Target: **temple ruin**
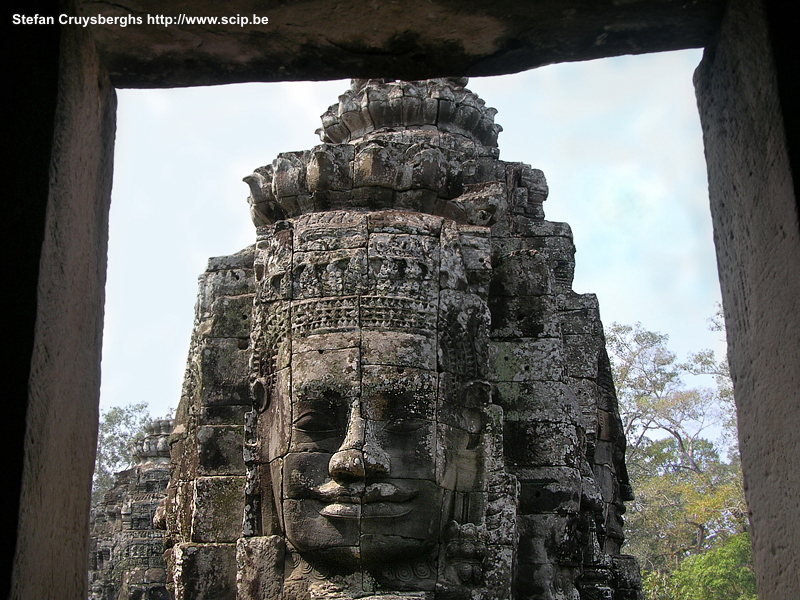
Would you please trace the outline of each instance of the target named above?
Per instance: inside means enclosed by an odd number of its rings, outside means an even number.
[[[170,471],[170,456],[168,439],[174,423],[171,419],[155,420],[146,426],[146,435],[137,445],[134,457],[136,463],[133,467],[115,474],[113,486],[98,505],[94,506],[90,516],[91,534],[89,565],[89,600],[172,600],[166,588],[166,571],[163,558],[164,532],[154,526],[154,517],[161,501],[165,497]]]
[[[172,471],[165,508],[168,583],[177,600],[293,600],[347,598],[630,600],[642,598],[636,559],[622,554],[624,502],[633,498],[625,467],[625,444],[595,295],[573,292],[574,249],[569,225],[545,220],[542,205],[549,192],[542,171],[498,159],[496,112],[466,88],[466,77],[420,81],[357,80],[322,117],[321,144],[307,151],[285,153],[247,177],[256,243],[234,255],[210,259],[200,287],[186,376],[171,443]]]

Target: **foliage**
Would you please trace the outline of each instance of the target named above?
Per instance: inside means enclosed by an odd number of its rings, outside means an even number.
[[[676,586],[677,597],[687,600],[719,600],[724,599],[757,600],[756,583],[753,567],[753,560],[750,537],[747,531],[730,537],[724,544],[703,554],[690,557],[684,561],[673,576]]]
[[[722,462],[712,442],[705,440],[695,440],[692,464],[686,463],[673,437],[648,442],[640,457],[633,482],[636,498],[628,512],[629,551],[639,556],[644,570],[668,572],[677,568],[686,557],[706,552],[732,535],[744,530],[746,523],[746,513],[738,464]]]
[[[92,504],[101,501],[105,493],[112,487],[114,474],[134,465],[133,452],[137,441],[145,435],[145,425],[151,420],[147,403],[136,403],[121,407],[113,407],[107,410],[101,410],[98,434],[97,450],[92,490]]]
[[[679,363],[675,354],[668,349],[668,336],[646,330],[638,323],[632,326],[614,323],[606,332],[607,344],[614,374],[622,420],[628,442],[627,465],[636,497],[629,505],[627,515],[628,551],[638,557],[643,570],[645,590],[650,600],[705,600],[705,596],[689,595],[691,576],[696,585],[701,573],[721,573],[728,566],[736,570],[728,556],[735,548],[750,553],[746,535],[747,521],[735,435],[735,416],[731,381],[726,360],[717,360],[712,350],[705,350],[691,355],[686,363]],[[683,379],[699,375],[714,382],[714,388],[688,387]],[[713,598],[747,599],[748,588],[742,583],[740,595],[726,595],[722,592]],[[719,311],[710,329],[724,332]]]

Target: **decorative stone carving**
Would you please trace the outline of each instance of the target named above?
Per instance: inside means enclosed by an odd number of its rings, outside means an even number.
[[[176,599],[297,600],[358,598],[463,600],[641,598],[635,560],[620,554],[624,501],[632,498],[624,463],[625,446],[595,297],[571,291],[574,249],[568,225],[545,221],[542,205],[549,191],[541,170],[499,160],[494,113],[457,78],[414,82],[358,79],[322,117],[321,144],[310,151],[285,153],[247,178],[256,233],[256,244],[234,256],[212,259],[202,282],[185,386],[173,437],[173,473],[166,508],[168,558]]]
[[[168,440],[173,424],[171,419],[153,421],[146,426],[147,434],[139,444],[135,454],[137,463],[134,467],[116,474],[113,487],[105,496],[103,502],[91,511],[91,541],[89,578],[90,600],[171,600],[172,596],[166,589],[167,576],[163,556],[163,544],[164,532],[154,525],[154,517],[160,502],[165,496],[169,477],[170,454]]]

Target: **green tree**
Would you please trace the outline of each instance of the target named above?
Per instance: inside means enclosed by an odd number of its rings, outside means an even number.
[[[675,354],[668,349],[668,336],[646,330],[638,323],[632,326],[614,323],[606,333],[624,428],[628,442],[627,463],[636,498],[629,506],[627,514],[628,551],[638,557],[643,570],[645,589],[650,600],[695,600],[681,591],[676,574],[689,557],[699,557],[727,546],[728,541],[747,531],[747,522],[735,436],[735,415],[730,377],[726,360],[718,360],[712,351],[706,350],[691,355],[686,363],[679,363]],[[714,388],[688,387],[684,379],[697,375],[713,377]],[[719,312],[711,329],[724,332]],[[727,599],[741,596],[718,596]]]
[[[757,600],[756,582],[753,566],[753,559],[750,536],[746,531],[732,536],[722,545],[703,554],[687,558],[675,572],[673,578],[677,597],[687,600],[721,600],[725,599],[748,600]]]
[[[146,402],[132,404],[122,407],[115,407],[105,410],[101,410],[98,434],[97,450],[92,490],[92,503],[96,504],[112,486],[114,474],[120,471],[132,467],[134,463],[133,452],[136,444],[145,434],[145,426],[151,419]]]

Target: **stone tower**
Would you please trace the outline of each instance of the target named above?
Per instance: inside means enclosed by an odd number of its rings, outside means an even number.
[[[166,572],[163,557],[163,544],[164,532],[154,526],[154,518],[159,504],[166,494],[170,468],[168,439],[174,422],[169,419],[155,420],[146,426],[147,434],[139,444],[135,452],[136,466],[115,474],[113,487],[106,494],[102,503],[93,509],[91,516],[91,538],[89,584],[90,600],[170,600],[171,596],[166,588]]]
[[[466,78],[424,81],[357,80],[322,117],[321,144],[308,151],[284,153],[246,178],[257,243],[235,255],[211,259],[201,280],[194,333],[172,447],[172,474],[166,507],[167,553],[172,587],[177,599],[298,600],[362,598],[452,600],[633,600],[641,596],[636,560],[621,554],[623,501],[633,499],[624,463],[625,446],[596,297],[573,292],[574,247],[569,225],[545,221],[542,205],[549,192],[542,171],[499,160],[494,110],[466,88]]]

